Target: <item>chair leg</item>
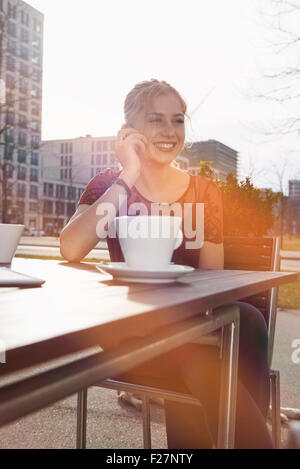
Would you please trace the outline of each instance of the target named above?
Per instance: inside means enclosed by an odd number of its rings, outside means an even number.
[[[278,370],[270,370],[271,390],[271,400],[272,432],[272,436],[274,447],[278,450],[281,446],[281,427],[280,404],[280,375]]]
[[[86,435],[87,413],[87,395],[88,389],[83,389],[78,392],[77,397],[77,430],[76,449],[86,449]]]
[[[143,396],[142,399],[142,409],[143,429],[143,435],[144,449],[151,449],[151,431],[150,410],[149,399],[147,396]]]

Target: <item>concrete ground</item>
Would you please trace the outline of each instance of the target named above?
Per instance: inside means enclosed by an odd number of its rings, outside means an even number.
[[[44,409],[12,423],[0,429],[0,448],[13,449],[22,448],[53,449],[76,448],[76,396],[73,395]],[[88,411],[87,448],[122,449],[138,449],[143,447],[141,413],[135,409],[118,403],[115,391],[94,387],[88,391]],[[290,310],[279,310],[278,315],[277,328],[274,352],[273,367],[280,369],[281,377],[281,407],[300,407],[300,364],[292,362],[292,344],[293,340],[300,337],[300,311]],[[152,428],[152,447],[156,449],[163,449],[167,448],[163,409],[156,406],[151,406]],[[282,426],[283,445],[286,446],[287,432],[287,426]]]

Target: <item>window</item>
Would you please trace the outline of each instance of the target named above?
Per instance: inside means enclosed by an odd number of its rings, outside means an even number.
[[[4,134],[5,136],[5,142],[8,143],[13,143],[14,141],[14,134],[13,129],[10,128],[6,129],[6,130]]]
[[[19,88],[21,93],[26,94],[28,93],[28,84],[27,80],[26,80],[22,78],[21,77],[20,82]]]
[[[16,5],[12,5],[11,2],[8,2],[8,16],[11,18],[16,19]]]
[[[76,197],[76,188],[72,187],[69,186],[67,189],[67,197],[69,200],[77,198]]]
[[[95,144],[94,140],[92,143],[92,147],[90,148],[92,148],[92,152],[94,152],[94,146],[95,148],[94,142]]]
[[[60,163],[61,167],[62,167],[64,162],[64,158],[62,155],[60,158]]]
[[[41,42],[39,37],[35,36],[33,36],[32,39],[32,46],[38,48],[40,48]]]
[[[20,100],[19,106],[19,110],[25,112],[29,111],[28,110],[28,104],[27,100],[23,99],[25,100]]]
[[[41,78],[41,72],[39,70],[35,69],[33,69],[32,74],[32,79],[35,81],[40,82]]]
[[[36,33],[40,33],[41,31],[41,25],[40,21],[39,21],[35,19],[34,18],[33,27],[33,28]]]
[[[41,58],[39,53],[35,51],[33,51],[32,54],[32,60],[31,60],[33,64],[38,65],[42,64],[41,63]]]
[[[39,146],[39,136],[33,135],[31,137],[31,144],[32,148],[38,148]]]
[[[101,165],[101,161],[102,161],[101,155],[97,155],[96,162],[97,165]]]
[[[20,114],[19,117],[19,126],[25,128],[27,128],[27,119],[25,115]]]
[[[39,122],[37,121],[32,121],[30,124],[30,128],[35,131],[39,131]]]
[[[27,154],[26,150],[20,149],[18,149],[18,162],[21,163],[26,163],[26,158]]]
[[[4,150],[4,156],[6,160],[12,160],[13,158],[14,147],[11,145],[5,145]]]
[[[7,114],[7,116],[6,120],[7,124],[12,125],[14,124],[15,116],[14,112],[10,111],[8,111]]]
[[[45,200],[44,203],[44,213],[48,214],[52,214],[53,212],[53,202],[50,200]]]
[[[20,38],[22,42],[28,43],[29,41],[29,33],[27,29],[21,28],[20,33]]]
[[[64,178],[67,179],[68,175],[67,170],[66,168],[64,171]]]
[[[69,152],[72,153],[73,147],[72,148],[72,143],[70,143],[70,147]]]
[[[14,88],[15,84],[15,80],[13,76],[9,75],[6,75],[6,87],[9,88]]]
[[[29,208],[31,212],[37,212],[38,208],[38,206],[37,202],[30,202],[29,204]]]
[[[94,165],[94,155],[92,155],[91,160],[91,165]]]
[[[20,57],[25,60],[28,60],[29,58],[29,49],[23,45],[21,43],[20,48]]]
[[[69,179],[72,179],[72,168],[69,168]]]
[[[40,108],[37,103],[33,103],[32,106],[32,114],[38,116],[39,116],[40,112]]]
[[[94,176],[94,170],[92,167],[91,172],[91,178],[95,177]]]
[[[29,76],[29,66],[23,62],[20,62],[20,74],[27,77]]]
[[[12,36],[15,37],[16,37],[17,27],[16,29],[16,24],[10,21],[8,21],[7,26],[7,33]]]
[[[72,166],[72,155],[69,155],[69,166]]]
[[[38,186],[34,185],[30,185],[30,198],[38,198]]]
[[[16,68],[16,62],[14,58],[15,57],[9,56],[6,57],[6,62],[7,70],[15,72]]]
[[[17,42],[9,38],[7,38],[7,49],[9,53],[10,51],[10,53],[15,55],[17,51],[16,43]]]
[[[18,168],[18,172],[17,177],[19,180],[25,180],[26,178],[26,168],[23,166],[19,166]]]
[[[62,168],[60,171],[60,179],[63,180],[64,178],[64,173]]]
[[[12,165],[8,163],[6,163],[5,166],[5,173],[7,178],[11,178],[13,175],[13,169],[14,169]]]
[[[102,165],[106,166],[107,164],[107,154],[104,154],[102,158],[103,158]]]
[[[68,203],[67,206],[67,214],[68,216],[72,216],[74,214],[75,210],[75,204],[73,203]]]
[[[34,86],[33,85],[31,92],[31,96],[36,97],[34,98],[39,98],[40,96],[40,89]]]
[[[20,131],[18,135],[18,144],[21,145],[25,145],[23,146],[27,145],[27,134],[24,132]]]
[[[65,146],[65,152],[68,153],[68,143],[66,143]],[[67,163],[66,162],[66,164],[67,164]]]
[[[24,12],[25,11],[21,11],[21,23],[26,26],[29,26],[29,14]]]
[[[68,164],[68,158],[69,157],[65,156],[65,166],[69,165]]]
[[[110,142],[110,150],[113,151],[115,150],[115,141],[114,140]]]
[[[38,169],[34,168],[30,168],[30,181],[34,182],[38,182]]]
[[[65,206],[64,202],[56,201],[56,214],[59,215],[64,215]]]
[[[23,183],[18,183],[17,188],[17,196],[20,197],[25,197],[26,191],[26,185]]]
[[[33,152],[31,153],[31,157],[30,164],[33,165],[38,166],[39,158],[39,154],[35,152]]]
[[[102,150],[102,143],[103,142],[99,141],[97,143],[97,151],[101,152]]]

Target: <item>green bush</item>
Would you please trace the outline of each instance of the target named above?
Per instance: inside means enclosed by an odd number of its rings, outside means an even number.
[[[214,180],[220,188],[223,194],[224,222],[224,236],[265,236],[273,228],[278,216],[274,213],[276,205],[281,197],[281,193],[273,193],[270,189],[263,191],[258,188],[254,187],[249,178],[239,182],[234,174],[227,175],[226,181],[217,180],[209,162],[200,162],[199,174]]]

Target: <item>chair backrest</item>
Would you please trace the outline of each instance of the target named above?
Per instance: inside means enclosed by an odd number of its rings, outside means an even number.
[[[243,237],[225,237],[224,243],[225,269],[244,270],[278,271],[280,268],[280,237],[257,238]],[[270,367],[272,359],[276,321],[276,315],[278,292],[278,288],[272,288],[272,289],[250,297],[244,298],[242,300],[258,308],[262,313],[265,319],[268,328],[269,342],[268,358]]]

